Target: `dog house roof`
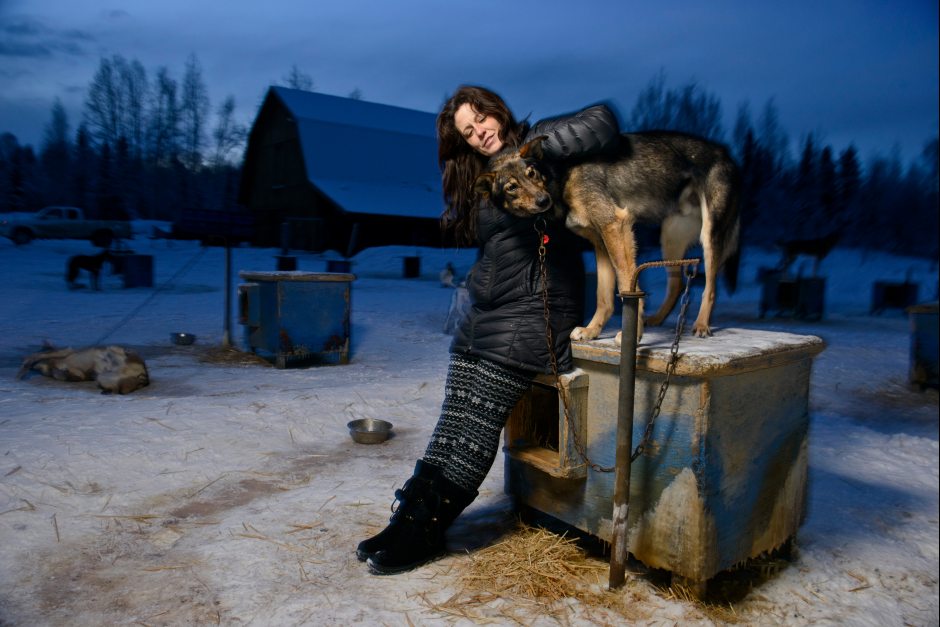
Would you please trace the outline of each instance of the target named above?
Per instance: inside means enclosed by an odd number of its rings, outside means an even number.
[[[307,176],[310,182],[346,212],[356,213],[431,218],[436,218],[442,213],[443,205],[437,154],[435,114],[388,105],[281,87],[272,87],[270,92],[281,101],[293,117],[297,128]]]

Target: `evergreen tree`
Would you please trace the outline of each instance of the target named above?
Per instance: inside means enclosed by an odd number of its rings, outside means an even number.
[[[106,143],[100,145],[95,191],[94,217],[102,219],[112,219],[116,203],[115,198],[113,162],[112,152],[110,144]]]
[[[95,164],[97,158],[91,143],[90,134],[85,125],[81,125],[76,134],[73,151],[71,182],[71,195],[74,204],[82,208],[89,213],[93,213],[96,209],[96,204],[93,193]]]
[[[861,172],[856,148],[851,145],[840,153],[838,164],[836,186],[836,194],[840,212],[844,214],[850,213],[857,198],[861,182]]]
[[[819,202],[823,224],[821,233],[828,233],[838,229],[841,230],[843,220],[837,200],[836,185],[836,173],[835,164],[832,157],[832,150],[830,146],[825,146],[820,153],[818,162],[817,185],[819,193]]]
[[[43,190],[44,204],[72,204],[72,197],[70,187],[71,148],[69,136],[69,126],[67,113],[60,99],[56,98],[52,107],[50,121],[45,128],[40,155],[44,181]]]
[[[698,84],[693,81],[677,89],[665,89],[665,74],[661,71],[640,93],[629,117],[629,126],[634,131],[653,130],[670,130],[689,133],[717,141],[722,141],[722,113],[720,101],[717,97],[704,91]]]
[[[18,139],[11,133],[5,132],[0,135],[0,211],[5,212],[12,211],[14,203],[13,198],[13,191],[15,187],[14,180],[14,159],[16,151],[18,147]]]
[[[745,150],[749,148],[746,144],[751,143],[749,149],[753,151],[755,139],[753,125],[751,120],[750,107],[749,103],[745,101],[739,104],[732,133],[732,151],[738,164],[743,164],[745,157]]]
[[[790,187],[790,193],[793,205],[795,209],[789,216],[786,226],[786,231],[784,239],[800,239],[818,237],[820,228],[819,203],[819,193],[817,175],[817,166],[818,154],[814,135],[811,133],[805,137],[800,159]]]
[[[773,99],[769,99],[764,105],[758,122],[757,139],[767,158],[767,165],[769,169],[768,175],[772,178],[782,173],[788,164],[789,158],[788,150],[789,140],[779,121],[779,113]]]

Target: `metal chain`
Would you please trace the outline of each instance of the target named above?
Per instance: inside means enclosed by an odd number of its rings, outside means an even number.
[[[548,238],[545,232],[545,220],[541,217],[536,220],[534,227],[538,235],[539,274],[542,285],[543,314],[546,326],[545,333],[553,376],[558,394],[562,399],[565,421],[577,452],[583,461],[595,472],[614,472],[615,466],[604,467],[594,462],[588,457],[584,444],[580,440],[571,418],[567,395],[562,386],[554,348],[553,333],[550,322],[550,315],[546,261]],[[686,282],[682,298],[670,355],[670,359],[666,369],[666,376],[660,388],[658,398],[647,423],[643,438],[631,456],[631,463],[643,453],[651,437],[655,421],[659,414],[671,377],[675,370],[679,359],[678,349],[681,336],[685,326],[685,319],[690,297],[691,280],[695,275],[695,267],[685,270]]]
[[[572,437],[575,448],[582,460],[597,472],[614,472],[614,467],[603,467],[591,460],[587,455],[584,445],[580,440],[577,430],[573,428],[567,396],[561,384],[560,374],[558,370],[557,358],[554,348],[553,333],[550,322],[550,312],[548,290],[548,277],[546,259],[548,238],[544,231],[545,223],[544,218],[540,217],[536,220],[534,227],[539,237],[538,255],[539,259],[539,274],[542,287],[543,314],[545,321],[545,336],[557,393],[562,400],[565,422]]]
[[[678,363],[679,355],[678,351],[680,339],[685,327],[687,309],[690,301],[690,286],[696,274],[696,266],[686,266],[684,271],[686,279],[685,286],[681,299],[674,336],[670,351],[670,359],[666,367],[665,376],[660,388],[657,400],[646,426],[643,437],[631,456],[631,464],[643,453],[651,438],[655,422],[661,411],[661,407],[670,383],[671,377],[674,373]]]

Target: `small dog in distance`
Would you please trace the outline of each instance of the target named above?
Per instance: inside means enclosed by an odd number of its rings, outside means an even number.
[[[100,290],[100,276],[102,268],[105,262],[112,262],[112,256],[109,250],[105,250],[95,255],[77,255],[70,257],[67,263],[66,280],[70,289],[78,289],[85,286],[77,282],[79,275],[82,270],[86,271],[90,276],[92,288],[97,291]]]
[[[805,256],[813,259],[813,277],[818,276],[819,267],[822,262],[836,246],[840,239],[841,233],[837,230],[818,238],[797,240],[779,241],[775,244],[781,251],[781,259],[776,269],[785,273],[799,256]]]

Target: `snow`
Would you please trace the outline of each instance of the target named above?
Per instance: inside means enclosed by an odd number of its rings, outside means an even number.
[[[233,625],[472,624],[432,609],[458,591],[461,565],[470,558],[458,552],[412,573],[389,577],[372,576],[353,554],[356,543],[380,530],[388,516],[393,492],[409,475],[438,417],[450,337],[441,331],[454,290],[441,287],[437,274],[450,260],[462,276],[472,264],[475,252],[391,247],[365,250],[353,259],[352,360],[348,365],[280,370],[257,362],[235,363],[208,359],[222,341],[224,326],[224,249],[150,238],[141,224],[132,249],[154,256],[155,288],[123,289],[119,275],[104,276],[102,291],[67,290],[63,275],[68,256],[92,251],[84,241],[38,241],[20,248],[0,241],[0,607],[0,624],[35,625]],[[732,297],[720,292],[715,316],[716,334],[739,327],[822,337],[828,347],[814,361],[811,390],[810,501],[793,560],[759,583],[733,607],[741,622],[751,624],[937,625],[938,619],[938,402],[937,390],[915,391],[908,384],[910,329],[903,311],[869,315],[872,280],[918,281],[922,300],[937,299],[937,266],[922,260],[838,249],[821,264],[828,281],[825,318],[816,322],[758,316],[757,268],[775,264],[774,252],[745,249],[739,291]],[[23,356],[38,349],[45,339],[58,346],[117,344],[138,350],[148,362],[152,384],[127,396],[101,395],[92,383],[66,383],[35,375],[19,381],[14,376]],[[475,501],[448,538],[453,547],[481,548],[496,540],[513,518],[512,504],[502,490],[502,459],[498,459]],[[634,563],[624,590],[646,624],[717,624],[700,605],[665,594]],[[381,445],[357,445],[348,436],[346,422],[367,416],[392,421],[395,436]],[[239,270],[273,271],[277,250],[238,248],[232,250],[233,285]],[[572,602],[568,606],[568,624],[625,621]],[[300,270],[323,271],[328,256],[297,252]],[[422,260],[422,277],[402,279],[402,257],[418,254]],[[554,625],[556,619],[519,606],[525,624]],[[190,347],[170,344],[170,332],[193,332],[198,340]],[[232,298],[232,340],[244,346]],[[646,286],[655,304],[663,286],[652,278]]]

